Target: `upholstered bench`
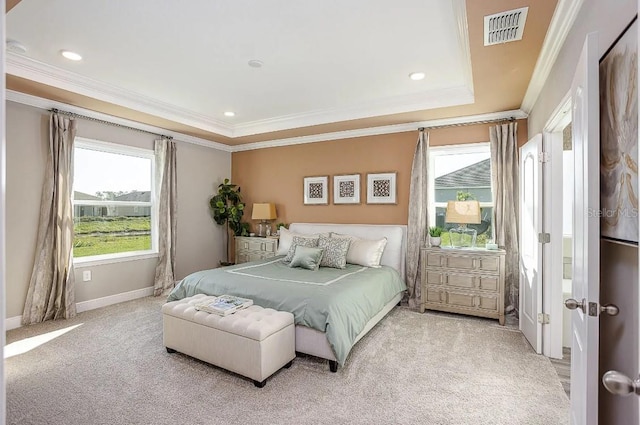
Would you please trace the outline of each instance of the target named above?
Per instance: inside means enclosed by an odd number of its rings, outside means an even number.
[[[266,379],[282,367],[288,368],[295,357],[295,335],[293,314],[264,308],[254,305],[225,317],[196,310],[193,305],[214,298],[200,294],[177,301],[169,302],[162,306],[163,320],[163,333],[164,345],[169,353],[177,351],[252,379],[255,385],[260,388],[264,386]]]

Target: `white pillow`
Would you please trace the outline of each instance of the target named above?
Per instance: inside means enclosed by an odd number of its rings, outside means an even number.
[[[278,249],[276,255],[287,255],[291,246],[294,236],[311,239],[317,239],[321,236],[328,237],[331,235],[329,233],[313,234],[301,234],[292,232],[284,227],[279,227],[279,235]]]
[[[381,267],[380,263],[387,241],[387,237],[377,240],[373,240],[363,239],[348,235],[332,233],[331,238],[352,239],[347,253],[347,263],[376,268]]]

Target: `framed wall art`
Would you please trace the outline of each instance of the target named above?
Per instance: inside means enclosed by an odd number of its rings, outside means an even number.
[[[335,175],[333,178],[333,204],[360,204],[360,174],[351,174],[349,175]]]
[[[371,173],[367,174],[367,204],[397,204],[396,193],[396,172],[388,172],[386,173]]]
[[[614,43],[602,58],[599,65],[600,81],[600,181],[600,206],[601,236],[613,242],[639,244],[638,201],[638,110],[636,77],[637,73],[638,24],[635,19]]]
[[[304,205],[328,205],[328,176],[316,176],[312,177],[304,177]]]

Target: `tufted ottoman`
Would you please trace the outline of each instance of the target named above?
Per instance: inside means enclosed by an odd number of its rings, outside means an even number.
[[[225,317],[196,310],[194,305],[215,297],[200,294],[164,304],[162,308],[164,345],[169,353],[177,351],[252,379],[257,387],[263,387],[267,378],[282,367],[288,368],[295,357],[295,335],[293,315],[291,313],[267,309],[254,305]]]

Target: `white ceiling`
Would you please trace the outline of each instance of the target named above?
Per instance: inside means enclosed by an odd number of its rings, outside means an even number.
[[[7,14],[7,38],[18,41],[28,49],[25,55],[8,54],[8,73],[142,111],[230,137],[234,137],[360,118],[472,103],[473,97],[464,0],[341,0],[272,0],[268,1],[220,0],[161,1],[155,0],[115,1],[111,0],[23,0]],[[81,62],[69,62],[58,53],[63,49],[75,51],[84,56]],[[414,71],[426,72],[425,80],[413,81],[407,76]],[[250,59],[263,60],[264,66],[259,69],[248,66]],[[232,118],[225,117],[223,113],[230,110],[237,114]]]

